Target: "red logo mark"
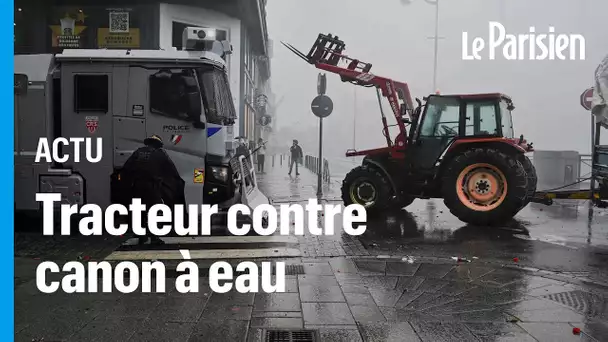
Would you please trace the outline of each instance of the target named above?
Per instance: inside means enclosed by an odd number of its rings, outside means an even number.
[[[95,131],[97,130],[98,126],[98,117],[86,117],[85,120],[87,129],[91,134],[96,132]]]

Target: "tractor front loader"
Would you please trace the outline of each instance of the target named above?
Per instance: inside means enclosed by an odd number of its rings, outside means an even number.
[[[389,208],[404,208],[417,199],[442,198],[452,214],[467,223],[479,225],[490,225],[503,223],[511,218],[534,199],[537,181],[536,170],[524,153],[534,150],[523,137],[515,137],[511,113],[514,107],[511,97],[497,93],[458,95],[428,95],[414,107],[407,84],[369,73],[372,65],[344,55],[345,43],[336,36],[320,34],[308,54],[304,54],[289,44],[282,43],[297,55],[320,70],[338,74],[343,82],[348,82],[359,86],[376,88],[383,128],[387,146],[375,149],[359,151],[349,150],[345,156],[364,156],[363,162],[347,174],[342,185],[342,199],[346,205],[354,203],[361,204],[371,213],[380,213]],[[382,97],[387,98],[396,121],[390,126],[382,107]],[[393,139],[389,133],[389,127],[398,126],[399,133]]]

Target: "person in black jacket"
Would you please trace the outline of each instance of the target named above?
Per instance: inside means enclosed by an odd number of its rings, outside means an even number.
[[[293,167],[294,163],[296,167],[296,175],[299,175],[298,165],[303,157],[303,153],[301,148],[298,144],[298,141],[294,139],[293,144],[290,149],[291,156],[291,160],[289,172],[289,175],[291,175]]]
[[[162,140],[158,135],[154,135],[144,140],[145,146],[138,149],[133,153],[125,163],[120,173],[122,182],[124,181],[127,198],[139,198],[146,207],[147,210],[154,205],[164,203],[173,209],[174,205],[179,204],[185,204],[185,196],[184,191],[185,183],[174,164],[164,149]],[[149,234],[139,238],[139,244],[146,244],[151,237],[151,243],[156,244],[165,244],[159,237]],[[147,211],[142,218],[142,227],[147,228]]]

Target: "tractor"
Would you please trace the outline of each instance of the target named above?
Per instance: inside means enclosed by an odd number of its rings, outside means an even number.
[[[442,198],[452,214],[462,221],[473,225],[491,225],[500,224],[512,218],[533,199],[536,191],[537,179],[535,168],[525,153],[533,151],[532,144],[527,142],[523,136],[515,137],[512,120],[513,102],[509,96],[498,93],[455,95],[432,94],[420,100],[415,98],[418,105],[414,106],[407,84],[369,73],[373,65],[344,55],[345,43],[336,36],[320,34],[306,56],[290,44],[282,42],[287,48],[318,69],[339,75],[342,81],[365,87],[374,87],[377,93],[386,147],[361,151],[349,150],[346,157],[364,156],[362,164],[351,170],[343,181],[341,191],[344,204],[361,204],[369,214],[385,213],[387,209],[408,207],[416,198],[425,199]],[[382,97],[387,98],[397,123],[390,126],[382,107]],[[398,126],[398,133],[393,139],[389,132],[389,128]]]

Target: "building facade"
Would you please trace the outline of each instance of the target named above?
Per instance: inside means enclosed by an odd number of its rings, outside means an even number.
[[[266,25],[266,0],[170,0],[162,3],[139,0],[122,1],[68,0],[15,0],[15,54],[57,53],[66,48],[147,49],[182,49],[182,31],[189,26],[217,28],[217,40],[229,40],[234,52],[226,58],[233,97],[240,118],[228,131],[227,150],[234,149],[233,138],[240,136],[254,142],[265,132],[263,116],[267,114],[267,97],[270,90],[270,66],[271,48]]]

